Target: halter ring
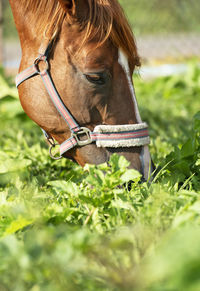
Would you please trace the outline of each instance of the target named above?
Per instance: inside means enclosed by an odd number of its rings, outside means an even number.
[[[35,59],[34,64],[36,68],[38,74],[40,74],[40,75],[44,72],[49,70],[49,64],[47,59],[46,56],[42,55],[41,55]],[[41,71],[39,67],[39,63],[42,62],[46,63],[45,64],[45,68]]]
[[[53,148],[57,147],[55,146],[61,146],[58,144],[52,144],[49,149],[49,153],[51,158],[55,160],[59,160],[62,159],[62,156],[56,157],[52,152]]]

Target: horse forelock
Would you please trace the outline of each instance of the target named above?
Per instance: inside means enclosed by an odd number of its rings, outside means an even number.
[[[120,5],[117,0],[85,0],[88,4],[89,11],[88,15],[84,15],[85,11],[82,11],[83,17],[79,19],[79,23],[85,28],[82,42],[80,45],[80,49],[89,41],[93,39],[97,40],[97,46],[102,45],[106,40],[110,39],[116,47],[121,48],[128,57],[130,63],[134,66],[140,66],[140,59],[138,55],[135,39],[127,19]],[[45,31],[50,37],[53,35],[58,34],[61,29],[64,19],[71,21],[73,17],[64,11],[58,0],[21,0],[22,5],[24,6],[26,12],[32,12],[31,24],[35,26],[38,34],[43,34]]]

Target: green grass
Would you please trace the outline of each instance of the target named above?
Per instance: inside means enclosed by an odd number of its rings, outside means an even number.
[[[200,81],[200,69],[193,62],[185,75],[162,78],[144,83],[139,77],[135,76],[135,85],[143,119],[150,123],[151,151],[154,162],[161,168],[153,183],[140,183],[140,176],[138,172],[127,169],[128,163],[125,159],[116,155],[112,156],[109,168],[106,164],[98,166],[87,166],[83,169],[67,160],[55,161],[50,159],[47,148],[39,128],[30,121],[23,112],[19,103],[16,90],[10,81],[0,74],[0,120],[1,128],[0,151],[0,291],[55,290],[161,290],[186,290],[197,291],[200,287],[200,155],[200,113],[195,112],[199,109]],[[130,191],[123,185],[131,178],[134,182]]]
[[[159,34],[163,35],[173,33],[181,33],[194,32],[198,33],[200,28],[199,19],[200,7],[196,0],[189,1],[187,0],[170,0],[166,1],[154,0],[149,1],[147,0],[122,0],[118,2],[120,2],[126,13],[136,36]]]

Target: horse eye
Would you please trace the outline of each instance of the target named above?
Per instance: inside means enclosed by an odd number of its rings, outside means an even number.
[[[100,85],[104,85],[106,81],[106,79],[103,73],[95,73],[91,74],[85,74],[86,79],[91,83],[92,83]]]

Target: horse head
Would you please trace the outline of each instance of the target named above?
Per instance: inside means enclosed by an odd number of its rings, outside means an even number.
[[[42,1],[36,0],[10,0],[20,38],[22,50],[22,58],[20,72],[32,63],[38,52],[45,42],[51,43],[51,48],[48,56],[49,70],[54,85],[64,105],[79,125],[92,131],[99,126],[107,128],[117,125],[124,126],[138,125],[142,123],[136,99],[132,77],[135,67],[140,65],[140,62],[133,34],[124,13],[117,0],[46,0]],[[27,80],[19,86],[19,94],[21,103],[27,115],[60,144],[70,137],[71,133],[67,124],[50,99],[47,91],[43,85],[40,75]],[[111,154],[116,152],[130,161],[131,167],[137,169],[147,179],[152,166],[148,145],[123,146],[110,144],[104,147],[91,143],[84,146],[78,146],[64,153],[64,157],[73,159],[83,167],[86,163],[98,164],[108,161]],[[24,3],[24,7],[16,4],[18,2]],[[21,18],[24,11],[26,16]]]

